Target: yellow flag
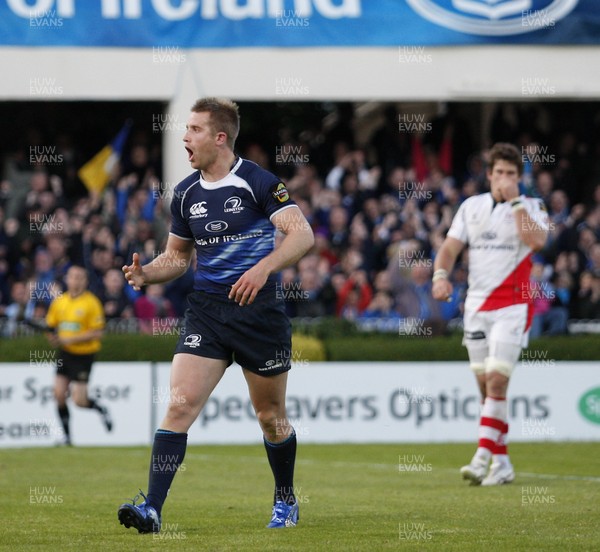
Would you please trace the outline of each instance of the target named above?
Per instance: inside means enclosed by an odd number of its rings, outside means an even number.
[[[132,123],[128,120],[113,141],[106,146],[84,165],[78,170],[78,176],[90,193],[98,194],[102,192],[110,180],[112,176],[113,169],[120,159]]]

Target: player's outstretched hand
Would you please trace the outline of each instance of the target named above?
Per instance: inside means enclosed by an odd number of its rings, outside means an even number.
[[[139,259],[139,253],[133,253],[132,264],[123,266],[122,270],[129,285],[133,287],[134,290],[139,291],[145,283],[145,277]]]

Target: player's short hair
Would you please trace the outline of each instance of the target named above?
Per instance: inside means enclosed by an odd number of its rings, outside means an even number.
[[[215,132],[225,132],[227,136],[227,143],[233,151],[236,138],[239,134],[240,124],[239,106],[231,100],[224,98],[209,97],[196,100],[190,111],[198,113],[209,112],[210,116],[211,126]]]
[[[489,152],[489,161],[488,168],[490,172],[492,171],[496,162],[500,160],[506,161],[512,164],[516,165],[519,175],[522,175],[523,171],[523,165],[522,156],[517,147],[512,144],[499,142],[493,145]]]

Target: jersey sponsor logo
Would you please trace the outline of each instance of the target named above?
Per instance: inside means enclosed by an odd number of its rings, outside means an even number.
[[[219,220],[215,221],[212,221],[206,224],[205,229],[209,232],[220,232],[225,230],[228,228],[228,224],[225,221]]]
[[[274,190],[272,191],[272,195],[278,202],[282,203],[289,200],[290,197],[284,183],[280,182],[276,186]]]
[[[187,336],[186,337],[184,341],[184,346],[187,346],[191,348],[196,348],[200,346],[201,338],[202,337],[198,334],[191,334]]]
[[[211,236],[207,238],[199,238],[195,240],[196,244],[200,246],[209,246],[222,243],[227,243],[250,239],[259,237],[263,235],[263,230],[257,230],[244,234],[240,233],[236,234],[217,236]]]
[[[487,36],[504,36],[522,34],[554,26],[555,22],[567,16],[578,4],[580,0],[450,0],[407,0],[408,5],[417,13],[424,18],[436,24],[462,33]]]
[[[202,218],[207,217],[207,209],[205,206],[207,202],[203,200],[202,202],[196,203],[191,206],[189,210],[190,214],[190,218]]]
[[[481,234],[481,238],[485,240],[491,240],[496,239],[497,235],[495,232],[490,231],[486,231]]]
[[[224,202],[224,212],[229,213],[239,213],[246,208],[241,205],[242,201],[238,196],[233,196],[229,198]]]

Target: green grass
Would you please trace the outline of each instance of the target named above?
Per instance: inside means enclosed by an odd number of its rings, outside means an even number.
[[[462,343],[462,334],[456,333],[450,336],[419,337],[401,336],[394,334],[363,334],[347,330],[347,325],[340,322],[329,321],[328,326],[331,336],[324,331],[306,334],[314,339],[319,338],[323,345],[308,342],[302,333],[295,334],[294,344],[300,359],[322,360],[324,354],[328,361],[446,361],[457,360],[467,363],[467,353]],[[109,334],[103,338],[102,348],[98,355],[98,361],[147,361],[168,362],[172,360],[177,336],[160,336],[128,334],[121,335]],[[578,361],[596,361],[600,356],[600,340],[588,335],[541,337],[530,342],[529,351],[540,351],[545,359]],[[30,362],[31,351],[51,351],[50,346],[45,338],[39,335],[0,340],[3,362]]]
[[[411,550],[416,549],[454,551],[593,550],[600,541],[598,506],[600,495],[600,443],[511,444],[511,453],[518,477],[512,485],[492,488],[470,487],[460,480],[456,470],[472,456],[473,444],[429,445],[406,444],[386,445],[299,445],[295,485],[301,502],[301,519],[296,529],[268,530],[264,527],[270,515],[272,479],[262,446],[190,446],[181,472],[177,475],[163,512],[163,532],[157,537],[122,528],[115,517],[118,505],[134,495],[140,485],[145,490],[150,450],[146,448],[76,448],[1,450],[0,455],[0,550],[83,551],[157,550],[248,551],[300,550],[304,552]],[[400,462],[423,471],[399,471],[399,455],[406,457]],[[37,487],[44,503],[34,504]],[[39,487],[54,487],[54,492]]]

